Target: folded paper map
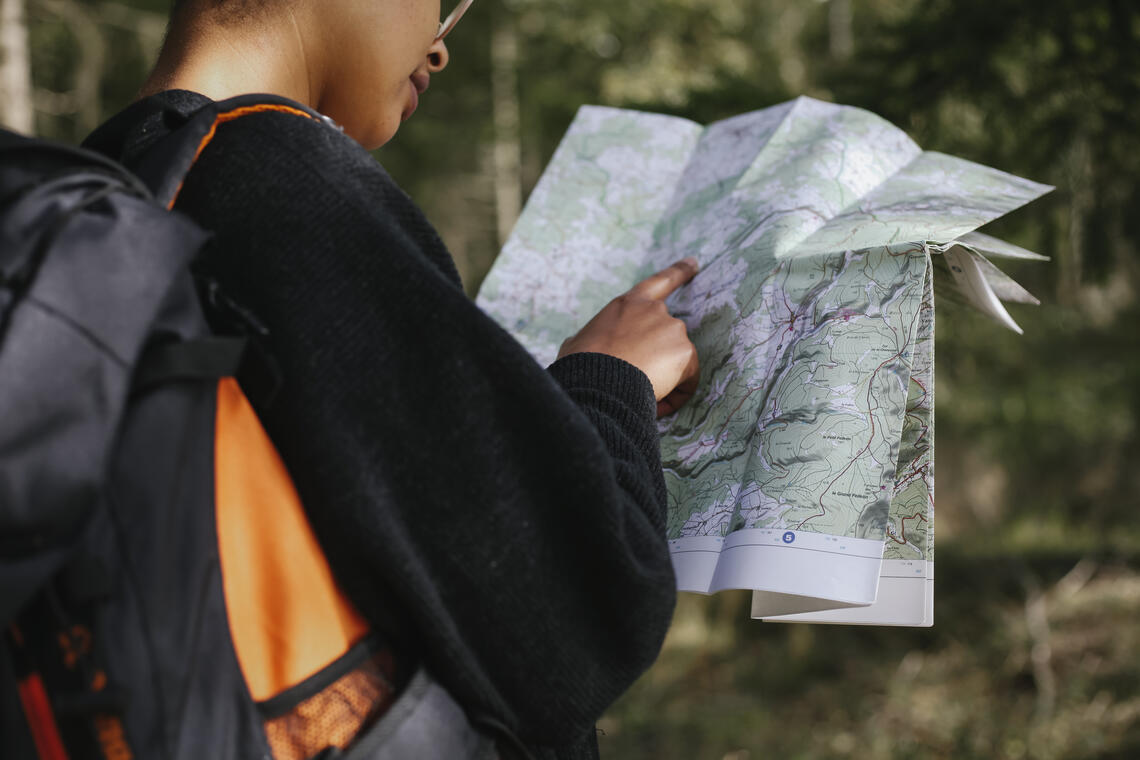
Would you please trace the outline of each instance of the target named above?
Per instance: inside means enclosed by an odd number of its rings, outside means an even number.
[[[864,110],[800,98],[706,126],[669,116],[601,107],[582,107],[557,150],[478,296],[478,303],[544,364],[554,361],[560,344],[616,296],[655,271],[691,254],[702,265],[698,276],[668,299],[669,311],[686,322],[702,363],[700,390],[683,408],[658,422],[668,495],[668,535],[680,590],[708,593],[726,589],[753,589],[753,617],[786,621],[920,625],[933,623],[934,294],[966,302],[1020,333],[1001,301],[1036,302],[989,258],[1044,258],[974,230],[1043,194],[1049,187],[947,155],[922,151],[902,130]]]

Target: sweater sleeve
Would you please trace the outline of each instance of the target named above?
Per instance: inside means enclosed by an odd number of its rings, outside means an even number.
[[[185,184],[178,206],[217,233],[217,244],[206,265],[227,291],[269,326],[271,350],[281,365],[285,385],[273,403],[258,410],[296,483],[313,526],[345,591],[378,628],[411,634],[425,662],[476,719],[504,724],[530,744],[554,747],[579,741],[599,716],[655,659],[672,615],[676,587],[664,534],[665,498],[651,384],[640,369],[602,354],[572,354],[544,369],[464,295],[447,252],[421,214],[372,159],[347,138],[320,124],[279,114],[263,114],[224,124]]]

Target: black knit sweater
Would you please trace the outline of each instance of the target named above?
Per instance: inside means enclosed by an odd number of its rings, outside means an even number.
[[[451,258],[429,222],[373,158],[352,140],[329,125],[283,113],[263,113],[223,124],[187,179],[176,206],[217,235],[203,266],[235,300],[252,310],[270,329],[269,345],[283,372],[284,386],[270,405],[253,401],[297,486],[310,520],[343,589],[373,624],[420,657],[480,725],[506,727],[538,756],[595,757],[593,721],[653,662],[671,617],[676,589],[664,535],[665,500],[652,388],[644,373],[620,359],[600,354],[571,354],[545,369],[466,297]],[[129,164],[208,100],[194,93],[173,90],[134,104],[91,136],[87,144]]]

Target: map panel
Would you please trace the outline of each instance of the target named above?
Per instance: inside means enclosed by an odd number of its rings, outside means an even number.
[[[900,130],[874,114],[801,97],[793,102],[711,124],[703,133],[656,235],[652,261],[660,267],[692,254],[706,265],[722,254],[747,249],[753,260],[781,256],[809,237],[831,219],[907,165],[921,150]],[[832,248],[827,254],[865,246],[849,245]]]
[[[701,388],[693,400],[662,424],[662,454],[670,496],[668,536],[725,535],[740,528],[784,528],[858,538],[883,538],[908,390],[912,341],[917,322],[927,258],[923,245],[905,245],[803,260],[763,260],[743,272],[727,328],[717,319],[697,320],[690,333],[704,362]]]
[[[926,152],[917,156],[897,173],[833,217],[814,234],[790,251],[788,255],[811,256],[846,248],[860,248],[916,240],[917,233],[924,233],[918,241],[946,242],[953,240],[1047,192],[1050,187],[991,168],[936,152]]]
[[[579,330],[604,305],[654,269],[644,255],[703,127],[685,119],[603,107],[582,107],[530,197],[495,266],[488,275],[479,293],[479,302],[544,365],[555,360],[561,342]]]
[[[902,429],[898,469],[888,516],[884,559],[916,560],[933,561],[934,489],[934,324],[933,269],[928,263],[914,346],[914,351],[905,418]]]

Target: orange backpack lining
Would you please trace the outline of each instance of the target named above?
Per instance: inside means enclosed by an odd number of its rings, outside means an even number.
[[[343,655],[368,632],[368,624],[338,589],[327,560],[314,535],[293,484],[277,452],[235,378],[219,380],[215,450],[217,533],[225,597],[232,638],[244,677],[255,701],[264,701],[313,675]]]

